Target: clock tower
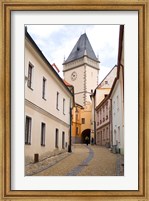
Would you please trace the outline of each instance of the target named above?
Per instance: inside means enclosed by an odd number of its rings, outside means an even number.
[[[80,37],[67,59],[64,61],[63,66],[64,79],[68,82],[72,84],[74,86],[75,102],[83,106],[85,106],[87,102],[90,102],[90,96],[92,91],[96,88],[98,84],[99,64],[100,63],[94,52],[92,47],[86,34],[87,33],[83,33]]]

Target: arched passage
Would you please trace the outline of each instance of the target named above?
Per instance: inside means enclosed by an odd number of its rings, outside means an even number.
[[[90,142],[90,129],[87,129],[83,131],[81,135],[81,142],[84,143],[85,143],[85,137],[88,136],[89,138],[89,144]]]

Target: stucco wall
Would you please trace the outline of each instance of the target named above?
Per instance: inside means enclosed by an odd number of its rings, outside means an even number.
[[[111,96],[112,100],[112,114],[113,130],[113,145],[117,145],[117,146],[120,150],[123,155],[124,147],[124,143],[123,126],[123,119],[122,102],[121,89],[119,80],[118,80],[113,91]]]
[[[25,76],[28,76],[28,71],[29,61],[33,66],[32,72],[33,70],[32,85],[30,89],[25,82],[25,120],[27,116],[31,118],[31,143],[25,145],[25,155],[26,163],[33,162],[34,158],[34,154],[39,154],[39,160],[45,157],[62,152],[68,149],[68,145],[70,129],[70,105],[72,105],[72,96],[63,84],[63,81],[58,78],[59,75],[55,75],[48,65],[42,60],[40,56],[37,52],[27,40],[25,45]],[[41,123],[45,123],[45,146],[41,146]],[[46,80],[45,93],[45,99],[42,98],[42,90],[43,76]],[[60,130],[59,131],[58,144],[58,148],[55,147],[55,137],[56,129]],[[65,134],[65,138],[64,149],[62,149],[62,132],[66,133]],[[58,110],[56,106],[57,95],[57,91],[59,94],[59,99]],[[65,99],[65,108],[63,111],[63,99]]]

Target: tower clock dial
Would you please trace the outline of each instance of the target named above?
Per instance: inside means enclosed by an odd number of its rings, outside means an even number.
[[[74,80],[72,81],[76,80],[77,76],[77,74],[74,70],[74,72],[72,72],[71,76],[71,80]]]

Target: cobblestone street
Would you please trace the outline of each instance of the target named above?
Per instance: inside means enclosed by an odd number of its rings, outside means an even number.
[[[65,153],[59,155],[54,157],[48,158],[38,163],[28,165],[25,167],[26,175],[41,176],[117,176],[123,176],[124,174],[123,168],[124,160],[122,155],[118,154],[114,154],[110,152],[110,150],[104,147],[93,145],[76,144],[72,146],[72,153],[65,152]]]

